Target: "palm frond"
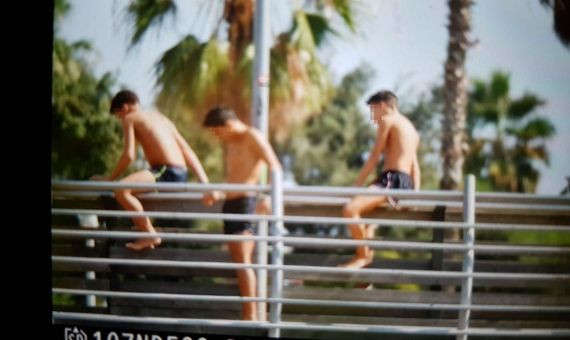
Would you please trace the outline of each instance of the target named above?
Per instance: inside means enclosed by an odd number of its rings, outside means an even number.
[[[489,91],[489,95],[492,100],[496,101],[501,98],[508,97],[509,91],[509,87],[510,77],[508,73],[503,72],[499,71],[495,71],[492,75]]]
[[[555,128],[549,120],[542,118],[536,118],[527,122],[524,126],[520,128],[516,128],[510,127],[506,129],[507,133],[516,137],[521,140],[526,142],[538,138],[548,138],[554,135],[555,131]]]
[[[537,108],[545,104],[545,101],[533,94],[525,93],[520,99],[512,100],[509,107],[508,112],[508,117],[512,119],[518,119],[522,118],[526,116]]]
[[[316,46],[321,46],[326,39],[329,34],[338,35],[338,34],[330,25],[329,21],[323,16],[319,14],[307,13],[306,16],[310,31],[313,37],[313,40]]]
[[[132,47],[140,42],[142,38],[151,27],[156,26],[160,27],[167,16],[175,14],[177,10],[176,3],[172,0],[134,0],[129,5],[127,9],[127,16],[133,21],[134,31],[131,40],[130,47]]]

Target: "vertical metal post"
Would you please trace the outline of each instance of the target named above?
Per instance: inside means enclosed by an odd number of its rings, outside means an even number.
[[[97,215],[77,215],[79,222],[79,226],[82,228],[97,229],[99,226]],[[85,305],[88,307],[96,307],[96,295],[85,295]],[[85,271],[85,280],[95,280],[96,276],[95,271]],[[85,239],[85,246],[88,248],[95,248],[95,239]]]
[[[257,269],[257,296],[261,298],[267,298],[267,269]],[[266,265],[268,262],[268,247],[266,241],[258,241],[256,248],[256,263],[259,264]],[[257,303],[258,321],[266,321],[266,313],[267,307],[265,301],[261,301]],[[268,225],[267,221],[260,221],[258,224],[258,236],[268,236]]]
[[[268,135],[268,114],[269,92],[269,5],[266,0],[257,0],[256,2],[254,21],[254,43],[255,51],[254,64],[252,80],[252,92],[251,117],[254,126],[259,129],[266,139]],[[257,270],[257,277],[258,297],[266,298],[267,294],[267,272],[264,268]],[[267,264],[267,242],[258,242],[256,248],[257,264]],[[266,302],[258,302],[258,318],[261,322],[266,320]],[[267,221],[261,221],[258,226],[258,236],[267,236]],[[263,168],[262,175],[261,184],[267,184],[267,169]]]
[[[271,194],[272,202],[272,215],[276,217],[283,217],[283,202],[282,179],[282,172],[278,170],[274,170],[272,173],[272,190]],[[271,298],[282,298],[283,282],[283,270],[272,270],[271,289]],[[283,265],[283,258],[284,254],[283,247],[283,242],[279,241],[280,242],[274,242],[273,246],[271,263],[274,265]],[[270,323],[279,323],[281,320],[282,303],[270,303]],[[283,221],[276,221],[272,223],[271,232],[271,236],[282,236],[283,225]],[[280,328],[273,328],[269,330],[269,337],[278,338],[280,337]]]
[[[266,138],[268,133],[268,115],[269,93],[269,64],[270,60],[269,47],[269,3],[265,0],[256,0],[254,23],[254,42],[255,48],[254,71],[252,87],[253,91],[252,102],[252,119],[254,124],[262,133]]]
[[[473,225],[475,222],[475,177],[472,175],[467,175],[465,179],[463,211],[463,218],[464,222]],[[472,277],[467,277],[463,279],[461,291],[461,305],[471,306],[473,279]],[[469,274],[473,273],[474,267],[474,250],[470,249],[465,252],[462,267],[463,273]],[[458,330],[467,330],[469,324],[470,312],[470,308],[459,311]],[[471,227],[464,230],[463,237],[464,244],[467,246],[473,246],[475,241],[475,231],[473,227]],[[457,340],[467,340],[468,336],[465,334],[461,334],[456,337]]]

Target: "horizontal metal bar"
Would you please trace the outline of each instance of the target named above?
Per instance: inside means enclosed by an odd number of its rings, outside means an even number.
[[[503,336],[531,336],[570,337],[570,329],[524,329],[470,328],[462,331],[452,327],[406,326],[398,326],[392,325],[386,326],[370,324],[346,324],[320,325],[298,322],[282,322],[274,323],[255,321],[204,319],[172,318],[147,316],[141,317],[112,315],[89,313],[58,312],[53,311],[52,316],[54,321],[63,321],[67,320],[130,323],[137,323],[171,325],[201,326],[232,327],[264,329],[272,329],[277,328],[291,330],[325,331],[342,332],[384,333],[440,335],[457,335],[461,334],[474,335]]]
[[[520,273],[502,273],[480,272],[469,273],[450,271],[413,270],[399,269],[384,269],[368,268],[362,269],[335,267],[304,266],[296,265],[277,265],[245,264],[202,261],[203,262],[193,261],[153,260],[141,259],[107,258],[85,257],[61,256],[52,256],[52,262],[58,262],[92,264],[107,264],[141,266],[158,266],[184,268],[234,269],[243,269],[247,268],[304,272],[317,273],[335,273],[358,274],[387,275],[442,278],[447,278],[456,279],[470,277],[477,279],[495,279],[518,280],[522,279],[531,280],[570,280],[570,274]]]
[[[123,188],[144,189],[174,191],[208,191],[212,190],[235,191],[269,191],[270,185],[249,185],[230,183],[206,183],[208,184],[186,182],[186,183],[129,183],[113,181],[80,181],[52,180],[52,190],[89,190],[93,189],[104,190],[125,189]],[[325,195],[377,195],[380,193],[397,197],[450,198],[459,201],[462,197],[462,192],[442,191],[418,191],[391,189],[347,187],[305,186],[290,186],[288,187],[283,187],[284,194],[310,194],[322,196]]]
[[[269,191],[269,186],[235,184],[231,183],[210,183],[206,184],[198,183],[128,183],[112,181],[80,181],[52,180],[52,190],[108,189],[129,188],[175,191],[206,191],[213,190],[236,191]],[[379,193],[400,198],[414,198],[424,200],[428,199],[461,201],[463,197],[463,191],[424,190],[420,191],[392,189],[349,187],[315,186],[289,186],[283,188],[285,195],[349,196],[362,195],[378,195]],[[570,205],[570,198],[564,196],[510,193],[497,193],[479,192],[476,196],[477,203],[491,202],[510,203],[517,204],[517,201],[523,203],[541,204],[540,201],[548,201],[563,205]]]
[[[550,204],[535,204],[513,203],[481,203],[477,202],[476,205],[476,210],[482,209],[493,210],[499,210],[497,211],[506,210],[511,210],[534,211],[543,211],[547,212],[552,211],[568,211],[570,214],[570,204],[568,205],[556,204],[558,205]]]
[[[459,191],[449,191],[427,190],[418,191],[410,190],[376,188],[348,187],[314,186],[285,186],[283,189],[284,195],[293,195],[338,196],[372,195],[382,194],[400,198],[434,199],[443,200],[453,200],[458,201],[462,200],[463,192]]]
[[[466,228],[471,227],[461,222],[442,222],[420,221],[393,220],[383,219],[330,217],[292,216],[284,216],[280,217],[271,215],[245,214],[202,213],[182,212],[147,211],[141,212],[114,210],[68,209],[53,208],[51,214],[60,215],[68,215],[89,214],[101,216],[118,217],[152,217],[176,219],[193,219],[216,220],[245,221],[261,221],[265,220],[273,222],[280,221],[287,223],[304,223],[343,224],[356,224],[361,223],[370,224],[393,225],[393,224],[415,226],[413,227],[444,228]]]
[[[52,288],[52,292],[58,294],[87,295],[95,295],[105,297],[134,298],[164,300],[195,301],[222,302],[259,302],[264,301],[270,303],[279,303],[295,305],[347,307],[368,308],[401,309],[424,310],[460,310],[469,309],[479,311],[501,311],[524,312],[534,311],[537,312],[570,312],[570,306],[547,306],[543,305],[539,306],[527,305],[471,305],[449,304],[425,303],[383,302],[357,301],[331,300],[305,299],[279,298],[267,298],[232,296],[180,294],[164,293],[149,293],[118,291],[90,290],[80,289]]]
[[[66,256],[52,256],[52,261],[56,262],[88,264],[130,265],[135,266],[158,266],[184,268],[234,269],[243,269],[247,268],[275,270],[290,270],[302,272],[337,273],[347,273],[352,274],[359,273],[363,273],[383,275],[389,274],[398,275],[404,275],[423,277],[460,278],[467,277],[461,272],[448,272],[440,271],[436,272],[416,270],[369,269],[359,269],[335,267],[299,266],[284,265],[280,266],[271,265],[216,262],[202,261],[204,262],[190,261],[157,260],[113,258],[80,257]]]
[[[431,228],[454,229],[454,228],[465,229],[470,228],[496,230],[531,230],[542,231],[548,227],[537,225],[509,225],[477,223],[472,225],[461,222],[415,221],[392,219],[360,218],[300,216],[294,216],[290,215],[280,216],[248,214],[197,213],[189,212],[175,212],[153,211],[135,212],[131,211],[83,209],[63,209],[55,208],[50,211],[56,215],[67,215],[90,214],[101,216],[120,217],[142,217],[144,216],[171,219],[184,219],[222,220],[241,221],[261,221],[265,220],[274,222],[279,221],[292,224],[361,224],[375,224],[387,226],[392,226],[414,228]],[[551,230],[570,232],[570,226],[555,226]]]
[[[271,186],[267,185],[253,185],[229,183],[215,183],[201,184],[188,182],[182,183],[138,183],[128,182],[106,181],[62,181],[56,180],[52,182],[52,190],[87,190],[91,189],[104,190],[127,189],[148,190],[177,191],[210,191],[214,190],[229,191],[236,191],[240,192],[244,191],[253,192],[269,192]]]
[[[364,240],[298,237],[255,236],[206,234],[169,233],[159,232],[152,235],[167,240],[190,241],[221,242],[254,240],[255,241],[282,242],[292,245],[309,245],[317,247],[328,247],[349,246],[353,247],[365,245],[369,245],[373,248],[394,249],[467,251],[473,249],[481,253],[515,253],[570,254],[570,247],[533,246],[511,245],[480,245],[468,246],[462,243],[452,244],[446,244],[427,242],[391,241]],[[51,235],[56,236],[91,238],[105,238],[120,239],[148,237],[149,234],[145,232],[123,231],[102,231],[80,230],[53,229]]]
[[[570,204],[570,196],[556,195],[533,194],[521,193],[493,192],[478,192],[476,195],[476,202],[500,202],[511,201],[511,203],[516,202],[536,203],[543,204],[542,202],[551,202],[557,204]]]
[[[570,204],[538,204],[510,203],[484,202],[476,204],[476,210],[501,211],[505,210],[514,211],[519,210],[527,212],[563,212],[567,211],[570,215]],[[351,197],[340,197],[296,196],[284,195],[284,202],[288,204],[293,204],[324,205],[342,206],[350,201]],[[203,194],[192,192],[153,192],[136,194],[140,199],[151,200],[200,200]],[[457,202],[437,200],[404,199],[398,202],[399,207],[413,208],[444,206],[448,208],[462,209],[462,202]],[[101,192],[69,191],[57,192],[52,192],[52,197],[96,198],[102,196],[113,196],[113,192]]]
[[[314,205],[316,201],[320,205],[343,205],[349,202],[351,198],[350,196],[343,197],[325,196],[310,196],[284,195],[284,202],[288,204],[309,204]],[[197,192],[147,192],[134,194],[141,200],[158,200],[162,201],[169,200],[189,200],[198,201],[202,199],[202,194]],[[433,207],[440,205],[448,207],[459,208],[462,206],[462,202],[456,202],[441,200],[429,200],[407,199],[403,199],[398,202],[398,206],[403,207]],[[100,197],[114,197],[113,191],[52,191],[52,198],[89,198],[96,199]]]

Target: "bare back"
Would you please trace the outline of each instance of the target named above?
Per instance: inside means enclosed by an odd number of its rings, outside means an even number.
[[[384,163],[383,170],[397,170],[409,174],[412,172],[412,168],[419,144],[419,136],[413,124],[406,117],[401,114],[397,114],[390,117],[386,117],[382,123],[387,125],[386,128],[387,135],[384,153]]]
[[[131,120],[133,125],[136,140],[140,143],[144,151],[147,160],[151,166],[164,165],[174,165],[186,168],[184,157],[181,149],[176,140],[176,129],[173,123],[163,115],[157,112],[146,112],[127,116],[126,120]]]

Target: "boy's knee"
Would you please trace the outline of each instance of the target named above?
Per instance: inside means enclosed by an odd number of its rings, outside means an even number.
[[[230,254],[233,256],[231,256],[234,263],[246,263],[245,258],[242,254]]]
[[[130,190],[124,189],[118,189],[114,191],[115,198],[118,199],[124,199],[130,194]]]
[[[346,217],[353,217],[358,214],[357,213],[353,205],[349,203],[343,207],[343,216]]]

